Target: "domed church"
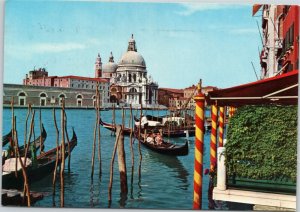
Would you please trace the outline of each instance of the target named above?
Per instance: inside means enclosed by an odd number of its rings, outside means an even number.
[[[131,39],[129,40],[128,45],[127,52],[124,53],[118,63],[118,64],[114,62],[114,58],[111,51],[108,63],[104,64],[102,69],[102,65],[99,53],[95,65],[95,76],[97,77],[110,78],[110,103],[124,103],[131,104],[135,106],[142,104],[144,108],[145,107],[152,107],[158,104],[158,84],[154,82],[151,76],[147,76],[146,62],[141,54],[137,52],[136,43],[132,35]]]

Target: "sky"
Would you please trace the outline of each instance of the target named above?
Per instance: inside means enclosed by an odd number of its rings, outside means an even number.
[[[162,3],[75,1],[24,1],[10,0],[5,3],[4,34],[4,66],[3,83],[22,84],[22,80],[28,72],[34,68],[45,67],[50,76],[57,76],[72,75],[94,77],[94,64],[98,53],[100,53],[103,64],[107,63],[112,50],[116,63],[127,50],[128,41],[133,33],[137,46],[137,50],[145,59],[148,72],[159,85],[159,87],[178,88],[184,88],[197,83],[201,77],[204,86],[216,86],[220,88],[225,88],[257,80],[251,62],[253,62],[256,72],[260,76],[259,51],[261,47],[261,42],[257,24],[261,22],[261,17],[252,17],[252,4],[215,4],[193,3]]]

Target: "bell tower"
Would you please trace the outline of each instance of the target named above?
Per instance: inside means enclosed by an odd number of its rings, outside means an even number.
[[[102,77],[102,64],[100,55],[98,52],[98,55],[96,59],[95,66],[95,78],[99,78]]]

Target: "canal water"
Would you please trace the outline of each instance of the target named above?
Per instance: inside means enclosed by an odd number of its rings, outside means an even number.
[[[189,142],[189,154],[186,156],[181,156],[175,157],[162,155],[151,151],[141,146],[142,153],[141,170],[141,177],[139,178],[138,172],[140,163],[138,149],[138,141],[134,142],[135,163],[133,175],[131,171],[131,159],[129,137],[125,137],[125,147],[129,196],[120,198],[120,188],[117,155],[115,160],[114,171],[111,208],[184,209],[192,209],[193,201],[193,180],[194,158],[194,137],[188,138]],[[101,127],[102,176],[99,179],[99,163],[96,153],[94,180],[90,179],[93,136],[93,132],[95,121],[95,111],[82,109],[78,110],[67,109],[68,127],[69,136],[72,136],[71,127],[74,127],[78,138],[78,143],[72,153],[71,162],[71,170],[69,174],[66,168],[65,175],[65,207],[88,208],[108,208],[108,188],[110,173],[110,164],[115,140],[115,136],[111,136],[111,132]],[[49,196],[45,196],[43,200],[37,202],[33,207],[48,207],[59,206],[59,193],[58,191],[54,202],[52,196],[52,175],[30,185],[32,191],[49,192]],[[56,135],[54,127],[53,114],[52,109],[42,109],[42,121],[47,132],[47,138],[45,144],[45,151],[50,149],[56,147]],[[27,109],[15,109],[15,114],[17,117],[17,127],[20,145],[24,143],[24,131]],[[6,108],[3,111],[3,135],[11,130],[11,110]],[[209,168],[209,150],[210,134],[205,134],[204,141],[204,168]],[[203,188],[203,209],[208,209],[207,188],[208,190],[208,176],[204,175],[203,179],[204,183]],[[101,119],[106,122],[111,122],[112,118],[112,111],[101,111]],[[35,125],[36,138],[40,134],[39,125],[39,110],[36,110]],[[144,114],[155,115],[164,115],[167,111],[145,111]],[[184,144],[186,138],[176,138],[169,141],[179,144]],[[116,110],[116,122],[121,124],[121,110]],[[57,108],[56,113],[58,126],[60,130],[60,110]],[[125,126],[128,126],[129,118],[129,110],[127,109]],[[133,114],[139,116],[139,111],[133,110]],[[59,191],[59,184],[55,190]],[[133,177],[133,183],[130,182]]]

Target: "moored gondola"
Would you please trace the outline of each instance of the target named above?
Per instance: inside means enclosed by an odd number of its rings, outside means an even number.
[[[52,174],[54,170],[55,167],[56,155],[57,148],[56,147],[52,149],[39,155],[36,159],[32,159],[32,163],[31,164],[27,166],[26,170],[27,172],[27,176],[29,180],[29,184],[40,180],[48,175]],[[2,188],[22,188],[23,186],[23,178],[22,171],[20,168],[17,172],[17,177],[15,176],[15,172],[13,167],[12,170],[2,169]],[[70,146],[70,151],[72,151],[77,144],[77,137],[75,132],[73,129],[73,135],[71,140],[69,144]],[[68,143],[65,143],[65,158],[69,157],[68,156]]]
[[[47,137],[47,133],[45,129],[43,123],[42,125],[42,131],[41,136],[40,136],[34,140],[35,141],[30,142],[30,147],[27,153],[27,157],[29,158],[31,157],[31,153],[30,149],[32,148],[35,149],[36,152],[44,143]],[[2,154],[2,161],[4,164],[5,159],[10,158],[11,147],[9,147],[9,149],[5,151],[7,151],[7,153]],[[19,147],[19,152],[21,156],[24,156],[25,152],[25,148],[23,144],[22,146]],[[10,137],[9,139],[11,140],[12,138]]]
[[[142,134],[141,133],[141,137],[138,139],[140,143],[146,147],[147,148],[158,153],[165,154],[163,155],[181,156],[187,155],[189,150],[188,143],[188,141],[186,141],[184,145],[179,145],[166,142],[163,142],[163,143],[159,145],[153,144],[148,143],[144,138]],[[136,137],[138,137],[137,134]]]
[[[99,123],[105,128],[111,131],[116,132],[116,128],[115,125],[104,122],[103,122],[101,118],[100,119]],[[124,135],[130,135],[131,131],[131,128],[128,128],[124,127],[123,132]]]
[[[2,137],[2,147],[3,147],[8,143],[9,143],[12,137],[12,129],[10,132]]]

